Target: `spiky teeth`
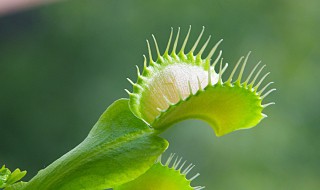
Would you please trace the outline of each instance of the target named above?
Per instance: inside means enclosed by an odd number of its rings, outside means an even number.
[[[138,67],[137,66],[138,78],[137,83],[133,83],[129,78],[128,80],[133,86],[133,93],[129,92],[130,96],[130,103],[132,111],[139,117],[151,124],[159,114],[160,115],[161,111],[168,109],[170,105],[172,105],[189,96],[190,92],[194,93],[210,84],[215,84],[218,80],[218,74],[210,66],[211,58],[221,42],[221,40],[213,47],[207,58],[203,59],[201,57],[211,37],[209,37],[196,56],[194,52],[198,45],[204,32],[204,28],[194,45],[188,54],[184,54],[184,50],[187,43],[191,28],[189,30],[182,47],[178,54],[176,51],[180,33],[180,27],[179,29],[172,50],[171,54],[168,53],[171,46],[173,31],[172,29],[167,47],[164,54],[161,56],[155,37],[153,35],[154,42],[156,46],[157,58],[156,62],[153,60],[149,42],[147,41],[149,53],[149,66],[147,66],[147,59],[145,56],[143,73],[141,75]],[[216,64],[222,53],[221,51],[213,64]]]
[[[258,89],[269,74],[266,74],[258,81],[260,74],[264,69],[265,65],[259,68],[259,62],[253,69],[247,78],[243,81],[243,75],[250,53],[245,57],[241,57],[235,66],[227,80],[223,83],[222,78],[223,74],[227,67],[227,64],[223,64],[222,52],[220,51],[214,60],[212,57],[222,40],[218,41],[206,57],[202,58],[204,52],[210,40],[210,36],[196,54],[195,53],[204,31],[204,27],[189,53],[185,53],[185,48],[191,31],[190,27],[185,39],[180,50],[176,51],[180,33],[180,28],[179,28],[170,54],[168,53],[171,46],[173,32],[172,28],[167,47],[163,55],[161,55],[155,37],[153,36],[157,54],[156,62],[153,59],[149,42],[147,42],[149,53],[149,66],[145,56],[143,73],[141,74],[137,66],[138,79],[135,83],[128,79],[133,86],[133,92],[128,92],[130,96],[130,108],[136,116],[144,120],[154,128],[159,129],[164,129],[174,123],[184,119],[195,118],[202,119],[208,122],[214,129],[217,135],[220,136],[235,130],[253,127],[265,116],[262,112],[263,108],[271,104],[262,105],[262,100],[275,89],[272,89],[264,94],[262,94],[271,83],[269,83],[259,91]],[[232,80],[239,66],[241,67],[236,80]],[[219,66],[216,73],[215,69],[216,65],[220,65]]]
[[[166,161],[162,164],[161,155],[153,166],[145,173],[132,181],[129,182],[118,187],[114,188],[114,190],[130,190],[134,189],[145,190],[153,189],[162,190],[169,190],[167,189],[174,190],[200,190],[206,188],[203,186],[198,186],[192,187],[191,182],[201,174],[198,173],[189,178],[186,177],[194,167],[195,165],[191,164],[187,165],[186,161],[182,161],[182,159],[174,155],[176,154],[171,154]]]

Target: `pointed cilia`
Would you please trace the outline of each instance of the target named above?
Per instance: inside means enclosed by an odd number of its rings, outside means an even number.
[[[157,57],[153,57],[149,41],[147,41],[149,56],[149,60],[144,55],[144,66],[142,74],[138,68],[138,78],[136,84],[129,80],[133,85],[133,92],[126,91],[130,94],[130,108],[136,116],[143,120],[156,130],[162,130],[179,121],[192,118],[204,120],[210,124],[215,131],[217,136],[223,135],[236,130],[255,127],[266,115],[261,112],[266,107],[274,103],[270,103],[262,104],[262,100],[275,89],[267,90],[271,82],[263,86],[264,80],[269,74],[261,75],[266,65],[260,66],[259,62],[251,71],[247,77],[243,77],[250,52],[245,57],[241,57],[232,70],[230,76],[223,76],[228,64],[223,64],[222,51],[216,52],[217,49],[222,40],[218,41],[205,57],[203,54],[209,43],[211,36],[201,45],[200,44],[204,31],[204,28],[190,50],[186,54],[186,47],[191,29],[190,27],[187,34],[182,43],[182,47],[177,51],[180,33],[180,27],[173,42],[173,28],[171,31],[167,47],[161,56],[156,39],[152,34]]]
[[[166,162],[162,163],[161,156],[159,158],[153,166],[145,173],[132,181],[129,182],[114,188],[114,190],[134,190],[132,189],[147,190],[153,189],[162,190],[201,190],[205,188],[204,186],[191,186],[191,182],[201,174],[198,173],[189,178],[187,176],[194,167],[195,165],[191,164],[187,164],[186,161],[182,161],[182,158],[176,157],[175,154],[171,154]]]

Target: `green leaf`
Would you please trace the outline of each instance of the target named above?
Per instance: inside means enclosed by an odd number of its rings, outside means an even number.
[[[18,181],[24,177],[25,176],[27,172],[25,171],[20,171],[20,169],[18,168],[12,172],[7,181],[8,184],[12,184]]]
[[[6,185],[7,180],[11,173],[11,171],[3,165],[0,169],[0,188],[4,188]]]
[[[167,148],[168,144],[166,140],[154,135],[154,131],[145,123],[133,115],[129,108],[127,99],[122,99],[113,103],[103,114],[93,128],[86,139],[75,148],[38,173],[23,189],[28,190],[42,189],[49,190],[98,190],[110,188],[132,180],[144,173],[150,168],[160,154]]]
[[[14,184],[15,185],[17,181],[18,181],[23,178],[26,174],[28,172],[24,171],[21,171],[19,168],[15,170],[11,174],[11,171],[3,165],[0,169],[0,188],[4,188],[9,189],[6,187],[8,187]]]
[[[137,189],[142,190],[149,190],[153,189],[160,190],[192,190],[194,189],[190,186],[190,182],[186,177],[186,176],[182,174],[178,171],[172,168],[165,166],[160,163],[156,163],[145,173],[136,179],[120,186],[113,189],[116,190],[133,190]]]
[[[112,190],[137,190],[135,189],[144,190],[199,190],[205,188],[202,186],[191,187],[191,183],[194,179],[200,175],[199,173],[195,175],[189,179],[187,177],[188,174],[192,169],[195,165],[191,164],[187,166],[186,161],[183,162],[181,158],[176,157],[173,163],[174,158],[174,154],[171,154],[167,161],[163,164],[160,159],[145,173],[134,180],[114,188]]]

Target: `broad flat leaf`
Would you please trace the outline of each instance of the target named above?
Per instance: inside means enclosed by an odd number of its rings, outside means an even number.
[[[153,134],[153,130],[142,121],[134,116],[129,108],[127,99],[120,99],[111,105],[100,118],[91,131],[86,139],[79,145],[46,168],[42,170],[25,186],[24,190],[34,190],[38,189],[45,190],[98,190],[110,188],[132,180],[144,173],[152,166],[159,155],[166,149],[168,145],[167,141]]]

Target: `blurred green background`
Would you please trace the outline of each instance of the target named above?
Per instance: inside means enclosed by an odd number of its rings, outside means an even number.
[[[265,190],[275,189],[292,190],[320,190],[320,149],[319,102],[320,42],[320,2],[316,0],[268,0],[237,0],[160,0],[156,1],[144,0],[82,0],[78,1],[67,1],[35,8],[31,10],[0,17],[0,166],[4,163],[11,169],[18,167],[28,171],[27,181],[40,169],[46,166],[83,140],[100,115],[114,100],[128,96],[123,89],[131,88],[125,77],[136,79],[135,65],[142,66],[143,62],[142,54],[147,54],[145,39],[151,39],[151,33],[157,37],[161,51],[165,47],[171,27],[181,27],[184,36],[190,24],[193,28],[190,42],[194,41],[201,30],[202,26],[206,27],[205,36],[213,34],[212,45],[220,39],[225,39],[221,47],[224,52],[223,56],[228,63],[232,67],[240,56],[252,50],[249,67],[262,60],[271,74],[267,81],[274,81],[277,91],[268,97],[266,102],[275,101],[277,105],[266,108],[265,112],[269,117],[261,122],[257,128],[237,132],[218,138],[214,134],[210,127],[204,122],[190,120],[177,124],[162,135],[170,141],[170,147],[165,154],[173,152],[196,165],[193,174],[199,172],[201,175],[192,185],[205,185],[207,189],[242,190],[254,189]]]

